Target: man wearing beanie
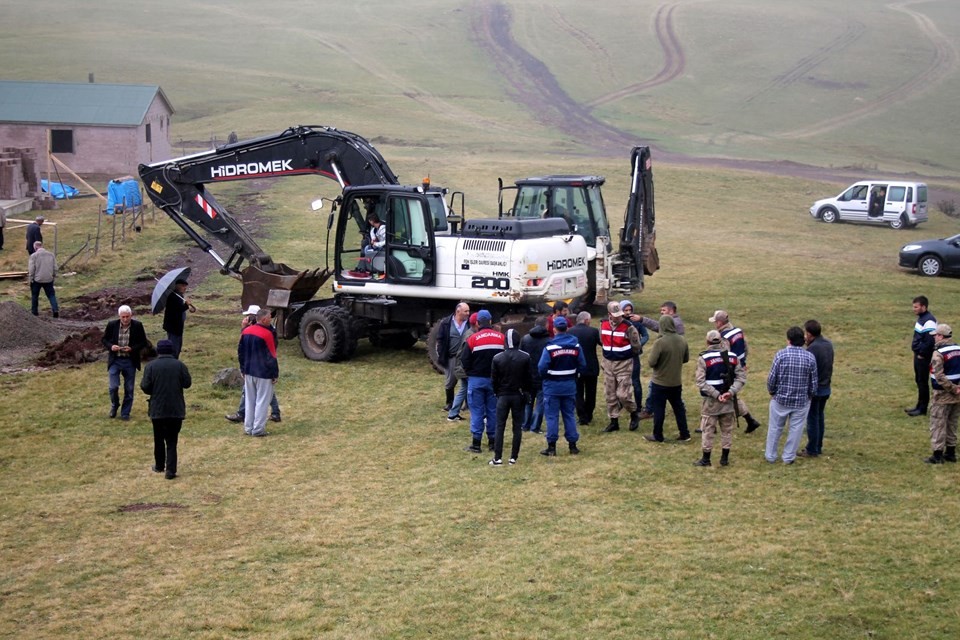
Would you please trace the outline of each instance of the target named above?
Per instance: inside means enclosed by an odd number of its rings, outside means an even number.
[[[179,434],[185,414],[185,401],[183,391],[191,386],[192,380],[187,366],[175,358],[175,346],[170,340],[159,340],[156,347],[158,357],[147,364],[140,385],[142,391],[150,396],[148,404],[148,414],[153,423],[155,464],[151,469],[158,473],[165,473],[166,479],[174,479],[177,474],[177,447]]]
[[[734,424],[736,396],[746,383],[746,374],[740,364],[737,355],[724,348],[721,333],[715,329],[706,334],[706,350],[700,353],[696,364],[695,383],[703,397],[701,407],[702,457],[693,464],[700,466],[711,466],[711,458],[714,438],[719,428],[721,436],[722,455],[720,461],[721,466],[728,466]]]
[[[960,347],[953,342],[951,326],[944,324],[938,324],[934,333],[935,347],[931,358],[930,375],[933,390],[930,411],[930,429],[933,454],[926,459],[926,463],[937,464],[945,462],[956,462],[956,453],[958,418],[960,414]]]
[[[461,361],[468,380],[468,404],[470,411],[470,427],[472,442],[465,450],[472,453],[479,453],[483,434],[485,430],[488,437],[488,449],[494,450],[496,439],[496,425],[497,401],[491,382],[493,358],[504,349],[504,335],[491,327],[492,316],[488,310],[480,310],[477,315],[478,331],[469,337],[461,352]]]
[[[529,355],[519,349],[520,337],[516,329],[509,329],[506,334],[505,350],[494,356],[492,363],[492,388],[497,399],[496,416],[496,438],[493,459],[489,462],[493,466],[501,466],[507,415],[512,413],[512,429],[513,433],[511,453],[509,461],[511,465],[516,463],[520,449],[525,406],[532,390],[532,380]]]
[[[564,425],[564,436],[568,443],[570,454],[574,455],[580,452],[577,443],[579,439],[575,416],[576,380],[577,374],[586,370],[586,361],[580,345],[574,336],[567,334],[568,325],[565,317],[561,316],[554,319],[554,328],[556,335],[545,347],[538,364],[538,370],[542,378],[544,405],[544,413],[547,425],[547,448],[541,451],[542,456],[556,456],[556,443],[559,438],[559,419],[562,414]]]
[[[609,302],[607,306],[608,318],[601,323],[600,334],[602,355],[601,368],[604,374],[604,389],[608,415],[611,421],[603,431],[607,433],[619,430],[619,418],[621,411],[626,410],[631,415],[630,430],[637,430],[640,419],[632,382],[633,357],[641,351],[641,339],[635,326],[625,319],[624,313],[617,302]]]

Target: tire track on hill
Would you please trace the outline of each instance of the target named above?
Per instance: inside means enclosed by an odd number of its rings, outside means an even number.
[[[928,39],[933,47],[933,55],[930,65],[923,71],[912,76],[904,82],[886,91],[864,106],[841,115],[795,130],[781,133],[777,137],[784,139],[799,139],[827,133],[861,119],[868,117],[906,101],[913,99],[916,95],[928,91],[940,83],[958,69],[958,53],[951,40],[938,29],[935,22],[927,16],[907,7],[929,0],[908,0],[887,5],[892,10],[904,13],[912,18],[921,34]]]
[[[683,49],[674,27],[674,14],[680,3],[660,5],[654,17],[654,31],[661,48],[664,60],[663,67],[653,76],[640,82],[629,85],[616,91],[587,102],[585,106],[592,109],[669,82],[680,76],[686,68],[686,57]]]
[[[836,38],[811,54],[803,58],[794,66],[778,76],[745,99],[743,103],[749,103],[762,96],[772,91],[785,88],[799,80],[832,56],[842,51],[861,38],[866,29],[863,23],[856,21],[847,23],[843,32]]]
[[[471,24],[473,36],[478,46],[487,54],[506,84],[508,93],[534,115],[538,121],[575,139],[582,144],[606,151],[616,150],[620,153],[635,142],[635,137],[619,130],[595,118],[588,108],[572,99],[562,88],[556,78],[542,61],[529,53],[514,40],[510,29],[511,13],[506,4],[488,3],[479,6]]]
[[[549,12],[551,21],[562,31],[582,45],[592,57],[599,61],[594,65],[598,73],[602,73],[609,77],[613,77],[613,67],[610,54],[603,44],[587,32],[572,23],[554,6],[546,5],[543,9]]]

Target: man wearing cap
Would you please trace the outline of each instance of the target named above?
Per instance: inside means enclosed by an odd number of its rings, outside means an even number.
[[[608,318],[601,322],[600,335],[602,357],[601,366],[604,376],[604,390],[608,416],[611,422],[602,430],[607,433],[619,430],[619,416],[624,409],[631,415],[630,430],[636,430],[640,420],[632,383],[633,357],[641,351],[641,340],[636,327],[626,320],[620,305],[616,302],[610,301],[607,306]]]
[[[246,413],[245,400],[245,386],[241,388],[241,395],[238,408],[236,412],[225,416],[226,420],[235,423],[244,422]],[[259,305],[252,305],[242,313],[241,332],[249,326],[256,324],[256,315],[260,310]],[[270,421],[275,422],[281,422],[281,414],[277,398],[274,391],[270,404],[271,410]],[[269,328],[276,334],[275,328],[271,325]]]
[[[445,404],[443,410],[447,412],[448,421],[455,421],[466,395],[466,383],[462,380],[457,393],[456,361],[469,326],[470,306],[465,302],[460,302],[456,306],[453,314],[440,320],[435,348],[436,352],[436,361],[445,367]]]
[[[37,215],[34,222],[29,224],[26,228],[26,250],[29,256],[34,253],[35,249],[34,243],[43,241],[41,226],[44,224],[45,219],[43,215]]]
[[[651,390],[649,401],[653,410],[653,434],[644,435],[646,440],[658,442],[664,442],[663,428],[667,401],[671,405],[677,424],[679,435],[675,440],[685,442],[691,439],[687,422],[685,407],[682,397],[682,366],[689,361],[689,349],[685,339],[676,332],[673,316],[665,314],[661,316],[659,336],[648,355],[648,365],[652,371]]]
[[[912,301],[913,311],[917,318],[915,323],[912,342],[913,362],[918,398],[915,406],[903,410],[911,417],[927,414],[930,394],[928,382],[932,355],[935,348],[935,343],[933,335],[937,325],[936,319],[928,309],[929,301],[926,296],[917,296]]]
[[[720,430],[722,451],[720,465],[726,467],[729,463],[729,453],[731,448],[735,414],[734,399],[746,383],[746,374],[736,354],[724,349],[721,334],[716,330],[710,330],[706,336],[706,350],[700,353],[697,362],[695,376],[695,383],[702,397],[701,412],[702,448],[702,457],[693,464],[697,466],[711,466],[711,458],[714,439],[717,431]]]
[[[165,473],[166,479],[174,479],[177,474],[177,447],[179,434],[185,414],[184,390],[191,386],[192,380],[187,366],[174,357],[174,345],[168,340],[160,340],[156,346],[158,357],[147,364],[140,385],[142,391],[150,396],[148,407],[148,414],[153,424],[155,461],[152,470],[158,473]]]
[[[164,313],[163,328],[167,333],[167,338],[174,346],[174,357],[178,358],[182,349],[183,337],[185,322],[188,310],[195,312],[195,308],[185,296],[186,289],[188,284],[187,280],[180,278],[175,280],[174,289],[167,297]]]
[[[722,348],[737,355],[741,366],[746,371],[747,369],[747,357],[748,349],[743,330],[733,326],[729,319],[729,314],[724,310],[716,310],[708,320],[715,325],[723,340]],[[738,396],[738,412],[746,421],[745,433],[751,433],[762,425],[751,414],[744,400]]]
[[[642,321],[642,317],[634,313],[634,306],[630,300],[620,300],[619,305],[624,314],[625,320],[629,322],[636,328],[640,338],[640,351],[634,354],[632,359],[633,363],[633,368],[631,377],[632,381],[636,406],[638,410],[643,406],[643,394],[641,378],[641,358],[643,347],[649,340],[649,334]]]
[[[142,323],[133,319],[132,309],[127,305],[121,305],[118,310],[118,319],[108,322],[103,334],[102,343],[108,354],[108,364],[109,394],[111,403],[110,418],[115,418],[119,408],[121,420],[129,420],[133,402],[136,373],[140,368],[141,350],[149,344]],[[123,380],[124,395],[122,405],[120,404],[119,391],[121,376]]]
[[[506,333],[505,349],[493,357],[491,382],[494,393],[497,399],[496,418],[496,438],[493,458],[489,464],[493,466],[501,466],[505,432],[508,414],[512,414],[512,446],[509,461],[511,465],[516,463],[520,449],[525,406],[532,390],[532,383],[529,355],[519,349],[520,337],[517,331],[511,328]]]
[[[786,331],[787,345],[775,355],[767,380],[767,389],[771,396],[769,412],[769,422],[765,453],[765,459],[771,463],[776,462],[778,443],[785,426],[789,423],[787,437],[781,455],[784,464],[792,464],[795,460],[806,421],[811,399],[817,391],[818,379],[816,360],[804,347],[804,332],[800,327],[794,326]]]
[[[491,327],[492,315],[488,310],[480,310],[477,315],[478,331],[469,337],[461,352],[461,361],[468,380],[468,404],[470,411],[470,429],[473,443],[464,450],[473,453],[479,453],[483,434],[485,430],[488,437],[488,448],[493,452],[496,441],[497,400],[493,390],[491,378],[493,357],[504,350],[504,335]]]
[[[932,403],[930,407],[930,430],[933,453],[925,462],[937,465],[944,462],[956,462],[957,427],[960,416],[960,347],[952,341],[952,328],[946,324],[938,324],[934,333],[935,347],[931,360],[930,376],[933,389]]]
[[[580,311],[576,317],[576,324],[568,329],[568,334],[577,339],[587,363],[587,368],[577,376],[576,401],[577,420],[580,425],[589,425],[592,421],[596,403],[597,384],[600,371],[597,353],[597,349],[600,344],[600,334],[598,329],[591,326],[592,315],[587,311]]]
[[[245,408],[244,431],[247,436],[262,437],[268,435],[265,429],[269,406],[279,374],[276,338],[271,326],[271,310],[261,308],[256,315],[256,323],[243,329],[238,347],[238,356],[241,372],[244,376]]]
[[[31,290],[31,312],[34,317],[38,315],[39,292],[43,290],[51,306],[53,318],[59,318],[59,307],[55,292],[54,281],[57,274],[56,256],[44,248],[42,242],[38,241],[34,243],[35,252],[29,256],[28,265],[28,280]]]
[[[575,337],[567,333],[568,326],[566,317],[561,316],[554,319],[554,328],[556,335],[545,347],[538,364],[538,369],[543,382],[544,414],[547,425],[546,439],[548,447],[540,452],[543,456],[556,456],[556,443],[559,438],[559,421],[562,414],[565,435],[571,456],[580,453],[577,443],[579,439],[575,418],[576,378],[578,374],[586,369],[586,360],[579,343]]]

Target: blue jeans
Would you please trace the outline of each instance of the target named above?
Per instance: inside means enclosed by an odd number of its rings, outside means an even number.
[[[459,414],[467,398],[468,379],[458,379],[459,384],[449,411],[447,417],[452,418]]]
[[[813,455],[820,455],[822,452],[822,448],[825,426],[825,421],[824,416],[825,406],[830,396],[830,391],[828,388],[825,392],[819,391],[811,400],[809,412],[808,411],[806,426],[808,441],[806,448],[807,453]]]
[[[493,391],[491,378],[470,376],[468,380],[468,388],[467,395],[470,412],[470,429],[473,439],[480,440],[485,430],[491,441],[495,440],[496,426],[496,415],[497,399]]]
[[[108,369],[109,391],[112,408],[120,407],[120,414],[122,418],[129,418],[132,407],[136,375],[136,369],[131,358],[127,357],[117,357]],[[119,392],[121,375],[122,376],[124,393],[122,406],[120,405]]]
[[[633,357],[633,368],[631,374],[631,378],[633,387],[635,402],[638,412],[643,406],[643,394],[641,378],[641,365],[639,357]]]
[[[685,439],[690,437],[684,404],[682,398],[682,386],[667,387],[651,383],[649,399],[653,412],[653,434],[657,441],[664,441],[663,429],[667,402],[669,402],[674,413],[680,437]]]
[[[54,314],[58,314],[59,310],[58,303],[53,282],[46,283],[30,282],[31,294],[31,314],[37,316],[38,314],[38,308],[39,294],[42,288],[51,306],[51,309]]]
[[[548,444],[555,444],[559,438],[559,422],[562,415],[564,425],[564,436],[568,443],[576,443],[579,439],[575,417],[576,401],[575,395],[563,395],[543,394],[544,412],[547,427],[546,438]]]
[[[765,452],[765,457],[768,462],[772,463],[776,461],[778,443],[784,427],[788,428],[787,438],[782,451],[782,459],[784,463],[791,463],[795,458],[800,442],[810,406],[809,402],[801,408],[790,408],[781,406],[775,399],[771,398],[769,408],[769,421]]]
[[[544,415],[543,396],[542,388],[537,390],[534,401],[526,406],[525,411],[525,416],[523,430],[527,431],[534,430],[540,430],[543,420]]]

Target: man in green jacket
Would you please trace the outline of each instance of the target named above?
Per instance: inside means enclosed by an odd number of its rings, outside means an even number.
[[[653,411],[653,434],[644,436],[648,441],[663,442],[664,438],[663,432],[666,404],[669,402],[676,418],[679,434],[677,440],[683,442],[690,441],[691,437],[688,429],[685,408],[682,397],[682,366],[689,361],[689,350],[685,339],[677,333],[673,316],[663,315],[659,319],[660,334],[648,356],[648,364],[652,372],[650,400]]]

